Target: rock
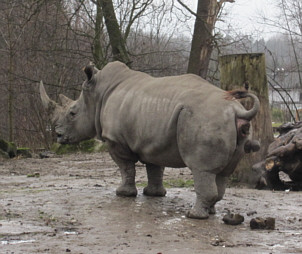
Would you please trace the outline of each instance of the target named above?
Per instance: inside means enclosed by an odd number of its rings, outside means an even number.
[[[241,224],[244,220],[244,217],[242,215],[238,214],[233,214],[229,213],[223,217],[223,220],[226,224],[231,225],[237,225]]]
[[[221,237],[217,235],[218,236],[216,236],[212,239],[211,240],[211,245],[214,246],[219,246],[223,243],[225,242]]]
[[[2,150],[2,151],[7,153],[11,159],[17,155],[17,149],[16,145],[12,142],[8,142],[2,139],[0,139],[0,150]]]
[[[275,228],[275,218],[269,217],[265,218],[258,217],[251,219],[250,224],[251,229],[263,229],[274,230]]]
[[[41,159],[46,158],[52,158],[56,156],[57,155],[53,152],[49,151],[44,151],[40,153],[39,152],[39,156]]]
[[[25,158],[32,158],[32,155],[29,148],[18,148],[17,151],[17,156],[19,156]]]
[[[0,149],[0,158],[5,159],[9,159],[10,158],[8,154],[9,153],[7,153]]]
[[[247,216],[251,216],[252,215],[257,214],[257,211],[251,211],[247,213]]]

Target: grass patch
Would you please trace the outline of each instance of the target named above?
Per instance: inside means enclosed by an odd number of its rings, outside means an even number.
[[[77,144],[64,144],[54,143],[51,147],[51,151],[52,151],[59,155],[69,154],[79,152],[88,153],[99,152],[103,152],[107,151],[107,147],[106,143],[101,142],[94,139],[90,139],[90,140],[83,141]]]
[[[192,180],[174,179],[171,179],[169,180],[163,181],[163,184],[165,188],[187,188],[194,187],[194,181]],[[137,184],[137,187],[145,187],[147,186],[147,182],[141,182]]]
[[[273,128],[276,128],[282,125],[282,123],[280,122],[273,122],[272,125]]]
[[[194,187],[194,181],[190,179],[191,180],[176,179],[172,179],[170,180],[164,181],[164,183],[163,183],[165,188],[185,188]]]
[[[48,225],[52,223],[52,222],[56,222],[57,220],[57,218],[52,215],[50,215],[40,210],[38,211],[39,215],[39,219],[40,219],[45,222],[46,225]]]
[[[36,177],[36,178],[40,177],[40,173],[36,172],[32,174],[28,174],[27,177]]]
[[[228,184],[233,185],[240,183],[240,181],[237,176],[232,174],[229,178],[229,180]]]

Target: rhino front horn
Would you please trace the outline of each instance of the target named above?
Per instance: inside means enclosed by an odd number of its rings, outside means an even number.
[[[47,94],[44,87],[43,83],[41,80],[39,88],[40,90],[40,94],[42,102],[43,107],[47,110],[48,110],[50,114],[53,114],[55,110],[56,106],[57,108],[57,103],[50,99]]]

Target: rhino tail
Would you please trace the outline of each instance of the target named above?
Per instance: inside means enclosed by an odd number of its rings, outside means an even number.
[[[253,99],[253,107],[249,110],[247,110],[241,107],[236,107],[235,112],[236,110],[236,117],[242,119],[249,121],[253,119],[259,110],[260,108],[260,102],[257,96],[252,93],[247,92],[249,91],[239,90],[233,90],[231,91],[227,91],[226,94],[225,99],[228,100],[241,99],[249,97]]]

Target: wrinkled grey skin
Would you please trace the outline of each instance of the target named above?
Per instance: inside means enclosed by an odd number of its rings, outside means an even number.
[[[61,96],[62,106],[50,100],[41,82],[40,89],[41,96],[44,107],[48,109],[58,135],[58,143],[73,143],[96,136],[100,139],[107,142],[111,156],[120,169],[122,177],[122,185],[115,191],[118,196],[137,196],[137,190],[135,184],[135,162],[140,161],[146,164],[148,179],[148,185],[144,190],[144,195],[157,196],[163,196],[167,193],[162,184],[164,167],[188,167],[192,170],[196,195],[196,201],[194,207],[188,212],[187,217],[202,219],[208,218],[210,213],[215,213],[214,204],[223,198],[228,176],[232,173],[244,153],[245,143],[247,151],[252,146],[247,143],[249,122],[255,115],[259,108],[259,100],[252,94],[247,94],[254,99],[254,107],[248,111],[236,100],[226,99],[226,92],[216,87],[199,77],[191,74],[160,78],[154,78],[144,73],[131,70],[125,65],[119,62],[108,63],[102,70],[96,73],[95,68],[91,66],[85,68],[87,79],[83,84],[83,90],[78,100],[72,101],[65,97]]]

